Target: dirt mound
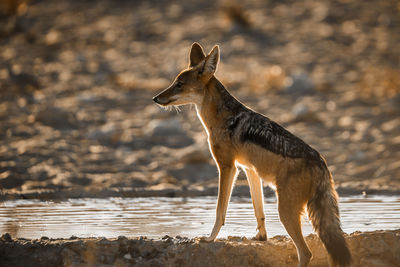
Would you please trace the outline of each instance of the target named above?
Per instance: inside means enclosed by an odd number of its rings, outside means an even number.
[[[293,243],[287,237],[277,236],[265,242],[249,240],[241,237],[231,237],[210,243],[203,243],[196,239],[190,239],[179,237],[174,238],[166,236],[158,240],[148,239],[143,237],[130,239],[122,236],[117,239],[96,238],[92,239],[81,239],[74,237],[67,239],[50,239],[43,237],[39,240],[13,239],[6,233],[0,240],[0,266],[75,266],[91,264],[105,266],[238,266],[297,266],[297,256]],[[400,230],[389,231],[357,232],[346,236],[353,258],[352,266],[397,266],[400,261]],[[306,239],[313,253],[313,257],[310,266],[328,266],[326,251],[316,235],[309,235]]]

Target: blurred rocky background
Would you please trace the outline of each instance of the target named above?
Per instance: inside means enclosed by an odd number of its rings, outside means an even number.
[[[152,96],[169,85],[178,72],[187,66],[189,46],[195,41],[200,42],[208,51],[215,43],[221,46],[221,62],[216,75],[236,97],[249,106],[281,124],[320,151],[327,160],[337,185],[343,190],[370,191],[377,190],[400,191],[400,2],[396,0],[339,0],[335,1],[321,0],[280,1],[272,0],[232,1],[199,1],[67,0],[0,0],[0,187],[3,198],[38,196],[48,193],[82,197],[94,194],[139,195],[143,192],[175,194],[185,192],[216,195],[217,171],[209,153],[205,134],[192,106],[181,108],[182,112],[166,111],[152,103]],[[247,186],[242,174],[238,179],[236,193]]]

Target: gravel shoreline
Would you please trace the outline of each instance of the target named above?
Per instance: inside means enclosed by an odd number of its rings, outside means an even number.
[[[297,256],[293,243],[289,238],[282,236],[276,236],[265,242],[249,240],[241,237],[229,237],[225,239],[219,239],[211,243],[203,243],[196,239],[190,239],[178,236],[174,238],[167,236],[160,239],[149,239],[145,237],[135,238],[127,238],[121,235],[118,239],[90,238],[83,239],[75,237],[68,239],[50,239],[46,237],[34,240],[22,239],[12,239],[7,233],[0,238],[0,266],[80,266],[84,265],[111,266],[278,266],[297,266]],[[400,261],[400,229],[391,231],[356,232],[346,236],[353,258],[352,266],[375,266],[386,267],[397,266]],[[305,238],[314,256],[309,266],[328,266],[326,251],[316,235],[309,235]]]

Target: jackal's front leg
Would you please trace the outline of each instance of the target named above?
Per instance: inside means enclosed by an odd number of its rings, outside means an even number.
[[[220,173],[219,176],[219,187],[218,200],[216,212],[216,220],[212,232],[210,236],[203,239],[205,241],[210,242],[214,240],[217,236],[221,228],[224,224],[229,200],[231,195],[233,184],[234,179],[237,172],[236,168],[233,164],[231,165],[218,168]]]

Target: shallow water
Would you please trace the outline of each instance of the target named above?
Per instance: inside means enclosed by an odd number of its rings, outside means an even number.
[[[180,198],[156,198],[121,198],[99,199],[73,199],[63,202],[47,202],[35,200],[24,200],[6,201],[0,204],[0,229],[1,233],[9,232],[13,237],[38,238],[45,236],[52,238],[67,238],[73,235],[79,237],[105,237],[110,238],[122,235],[129,237],[146,236],[150,238],[159,238],[165,235],[175,236],[177,235],[191,237],[208,235],[212,229],[215,218],[216,197]],[[358,196],[356,197],[341,197],[340,206],[343,230],[347,233],[358,231],[387,230],[400,228],[400,196]],[[229,205],[226,223],[222,228],[218,237],[239,236],[253,237],[256,232],[256,222],[250,198],[241,198],[233,197]],[[288,235],[279,220],[275,198],[265,198],[265,208],[267,231],[269,237],[277,235]],[[312,232],[312,227],[305,217],[302,222],[304,235]]]

